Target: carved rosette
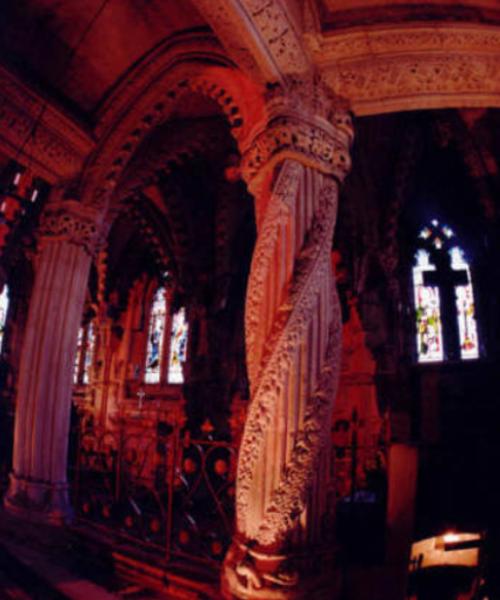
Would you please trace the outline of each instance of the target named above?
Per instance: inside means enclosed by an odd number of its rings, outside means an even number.
[[[88,254],[93,255],[100,245],[100,231],[97,223],[98,215],[96,211],[73,200],[67,200],[48,205],[41,218],[39,233],[42,246],[48,242],[63,242],[82,247]]]
[[[341,330],[340,309],[331,267],[330,253],[337,211],[338,187],[350,168],[349,150],[353,135],[351,121],[346,111],[334,103],[319,81],[306,83],[293,82],[286,88],[271,88],[265,123],[254,128],[255,138],[244,151],[243,168],[250,188],[256,196],[258,236],[248,285],[245,322],[248,372],[250,380],[251,400],[239,456],[236,499],[238,536],[226,558],[223,586],[226,597],[255,598],[300,598],[307,588],[290,561],[290,555],[321,543],[322,521],[327,511],[325,477],[326,453],[332,404],[335,395],[340,362]]]

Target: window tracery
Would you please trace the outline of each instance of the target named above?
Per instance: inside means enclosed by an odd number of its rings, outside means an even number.
[[[479,358],[479,344],[471,272],[463,250],[457,243],[455,232],[448,226],[440,224],[438,220],[434,220],[420,231],[418,248],[415,254],[415,262],[413,268],[413,283],[416,318],[417,355],[419,363],[438,362],[446,359],[457,358],[464,360]]]

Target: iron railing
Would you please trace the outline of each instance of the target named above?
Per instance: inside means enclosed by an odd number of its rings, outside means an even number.
[[[166,427],[164,431],[129,433],[125,427],[111,432],[94,429],[81,432],[73,480],[74,505],[79,519],[109,530],[136,544],[163,554],[168,561],[172,557],[184,557],[210,563],[217,563],[223,558],[231,538],[234,508],[234,486],[237,449],[230,442],[211,440],[209,435],[201,439],[194,439],[174,428]]]
[[[166,558],[184,558],[214,565],[220,564],[230,543],[233,527],[237,445],[231,442],[214,440],[209,432],[197,440],[179,429],[164,423],[155,430],[130,431],[125,423],[111,432],[94,428],[80,431],[73,481],[73,500],[78,519],[103,529]],[[381,445],[366,447],[359,446],[354,439],[332,445],[329,491],[337,538],[347,549],[365,548],[370,556],[380,553],[385,521],[385,447]],[[371,542],[367,531],[373,533]]]

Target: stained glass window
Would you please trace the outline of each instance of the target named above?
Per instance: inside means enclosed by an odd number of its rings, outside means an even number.
[[[159,383],[161,379],[161,367],[167,314],[166,309],[166,295],[164,287],[160,287],[155,294],[151,308],[148,332],[145,377],[145,383]]]
[[[424,273],[431,271],[435,271],[436,267],[430,262],[430,254],[421,248],[416,255],[416,264],[413,269],[413,277],[417,327],[417,346],[418,358],[420,362],[430,362],[443,360],[443,345],[439,289],[435,286],[424,285]]]
[[[451,266],[453,270],[466,272],[468,284],[462,285],[457,285],[455,289],[457,314],[459,333],[460,351],[462,359],[474,359],[479,357],[479,349],[477,327],[474,304],[473,290],[471,280],[469,264],[465,261],[463,252],[460,248],[455,246],[449,250],[451,261]]]
[[[164,383],[179,384],[184,382],[182,366],[186,359],[188,332],[188,326],[185,309],[181,308],[170,317],[169,302],[170,297],[165,287],[160,287],[155,294],[151,305],[146,354],[146,362],[144,382],[148,384],[159,384]]]
[[[74,365],[73,376],[73,383],[78,384],[80,380],[80,367],[82,359],[83,348],[84,342],[84,328],[85,327],[81,326],[78,333],[77,343],[77,347]]]
[[[8,286],[4,285],[3,289],[0,295],[0,354],[3,350],[3,346],[7,317],[9,302],[9,293]]]
[[[172,322],[169,360],[168,367],[168,383],[183,383],[184,379],[183,376],[182,365],[186,359],[188,332],[188,325],[185,316],[185,309],[183,307],[173,315]]]
[[[88,384],[90,380],[90,372],[92,367],[94,355],[95,347],[95,338],[94,325],[92,321],[90,321],[87,326],[86,335],[85,352],[84,354],[82,379],[84,384]]]
[[[77,348],[75,359],[73,375],[73,382],[76,384],[89,384],[94,355],[95,349],[95,338],[94,323],[90,321],[86,324],[81,326],[78,333]]]
[[[463,251],[457,244],[455,233],[449,226],[440,224],[438,220],[432,220],[430,225],[422,229],[419,235],[419,248],[416,253],[413,274],[414,297],[416,313],[417,343],[418,362],[432,362],[441,361],[447,358],[474,359],[479,357],[479,346],[477,325],[475,313],[473,289],[470,268]]]

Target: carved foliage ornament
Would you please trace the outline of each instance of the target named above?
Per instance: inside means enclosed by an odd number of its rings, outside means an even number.
[[[49,241],[60,241],[83,247],[87,253],[92,254],[98,249],[100,237],[100,233],[94,216],[94,212],[74,201],[66,201],[47,207],[46,212],[42,215],[40,224],[39,233],[42,243]]]
[[[336,214],[337,190],[334,182],[324,187],[320,195],[320,207],[312,225],[308,242],[298,257],[297,266],[287,302],[278,312],[282,316],[276,322],[267,345],[269,349],[262,361],[260,369],[256,366],[251,370],[258,381],[252,381],[253,397],[250,407],[239,458],[237,499],[238,515],[243,520],[237,524],[241,531],[245,530],[244,515],[248,514],[249,495],[252,489],[254,468],[259,458],[265,433],[270,427],[282,391],[280,383],[286,380],[285,373],[289,371],[295,350],[316,310],[319,291],[329,276],[329,253],[323,250],[330,245]],[[303,509],[310,481],[325,438],[325,423],[329,423],[329,411],[338,373],[340,341],[339,312],[338,300],[333,285],[329,293],[333,299],[334,313],[329,334],[329,343],[317,389],[306,401],[304,422],[293,448],[292,455],[279,485],[275,490],[266,511],[264,519],[253,537],[259,544],[268,545],[281,541]]]
[[[334,176],[337,180],[342,181],[351,168],[351,162],[349,150],[353,137],[352,121],[346,105],[341,98],[334,96],[322,80],[316,77],[307,78],[289,78],[285,85],[277,84],[269,86],[266,96],[266,112],[263,121],[257,125],[249,142],[243,144],[243,172],[248,182],[255,178],[259,171],[269,168],[285,158],[292,158],[323,173]]]
[[[287,117],[279,117],[271,122],[256,138],[252,146],[243,156],[243,169],[246,179],[250,182],[264,167],[269,168],[286,158],[292,158],[323,173],[331,175],[342,181],[349,171],[351,166],[351,161],[349,151],[349,140],[344,136],[336,135],[334,131],[328,131],[314,123]]]

